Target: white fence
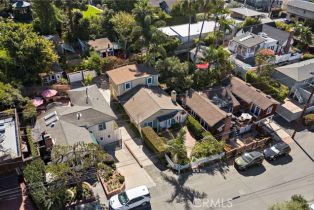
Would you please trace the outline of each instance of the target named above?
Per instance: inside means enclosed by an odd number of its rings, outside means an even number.
[[[276,55],[276,64],[284,62],[287,62],[301,59],[301,55],[303,54],[297,53],[290,53],[288,54],[282,55],[280,56]]]
[[[223,151],[222,153],[214,155],[211,156],[198,159],[190,163],[183,165],[179,164],[175,164],[167,154],[165,154],[165,157],[167,162],[172,169],[178,171],[179,174],[182,170],[190,168],[194,168],[206,163],[210,163],[209,162],[222,159],[225,155],[225,154]]]
[[[97,76],[97,75],[96,71],[92,70],[91,71],[87,70],[82,70],[84,71],[79,71],[71,73],[68,73],[67,76],[70,83],[70,84],[76,82],[80,82],[84,80],[84,77],[85,79],[87,75],[91,75],[92,77],[93,78]]]

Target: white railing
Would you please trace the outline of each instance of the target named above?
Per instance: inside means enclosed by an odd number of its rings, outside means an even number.
[[[297,53],[288,53],[290,54],[280,55],[282,56],[276,55],[276,64],[278,63],[287,62],[295,60],[301,59],[301,55],[303,54]]]

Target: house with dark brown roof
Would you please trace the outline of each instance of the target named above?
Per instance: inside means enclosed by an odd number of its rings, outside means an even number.
[[[183,105],[189,113],[195,117],[201,124],[205,129],[209,131],[213,134],[219,134],[223,133],[222,136],[228,138],[230,132],[231,124],[231,115],[221,109],[210,100],[206,92],[198,92],[193,90],[189,90],[186,95],[183,101]]]
[[[111,93],[112,96],[117,99],[118,97],[131,90],[139,85],[150,86],[158,86],[158,79],[159,75],[157,71],[152,67],[144,64],[130,64],[132,65],[127,65],[108,71],[107,74],[109,78],[109,81]]]
[[[239,102],[241,104],[238,110],[237,111],[241,111],[251,113],[257,121],[258,120],[274,114],[279,103],[269,95],[264,94],[261,90],[257,89],[251,85],[252,84],[247,83],[239,78],[232,75],[229,79],[229,84],[227,87]],[[236,110],[233,110],[234,113]]]

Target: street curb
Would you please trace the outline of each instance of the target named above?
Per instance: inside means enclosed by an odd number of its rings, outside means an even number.
[[[131,154],[134,158],[141,168],[143,168],[143,166],[139,160],[132,151],[126,143],[125,141],[124,144],[125,145],[127,149]]]

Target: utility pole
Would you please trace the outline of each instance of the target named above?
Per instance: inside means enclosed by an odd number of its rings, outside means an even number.
[[[299,118],[297,123],[296,124],[295,129],[291,137],[292,137],[293,140],[296,134],[297,130],[299,127],[301,123],[306,110],[314,94],[314,89],[313,85],[310,84],[311,87],[312,85],[312,90],[310,95],[305,105],[304,106],[301,116]]]

